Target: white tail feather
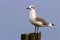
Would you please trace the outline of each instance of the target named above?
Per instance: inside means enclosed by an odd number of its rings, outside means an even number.
[[[49,25],[47,26],[54,27],[52,24],[53,23],[49,23]]]

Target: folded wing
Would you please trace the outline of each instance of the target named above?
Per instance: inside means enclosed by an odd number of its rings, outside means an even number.
[[[35,20],[38,22],[40,22],[44,25],[48,25],[49,23],[44,19],[37,15],[36,16]]]

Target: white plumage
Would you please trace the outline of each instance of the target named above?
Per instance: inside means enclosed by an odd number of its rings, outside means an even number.
[[[35,9],[34,5],[30,5],[27,9],[31,10],[29,12],[29,19],[32,24],[35,25],[35,33],[36,31],[36,26],[37,28],[37,33],[40,26],[41,27],[54,27],[54,24],[51,23],[46,21],[46,20],[37,15]]]

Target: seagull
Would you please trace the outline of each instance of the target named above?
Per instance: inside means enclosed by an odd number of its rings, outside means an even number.
[[[31,5],[26,8],[29,9],[29,20],[35,27],[35,28],[34,32],[38,32],[39,31],[39,27],[52,27],[56,26],[52,23],[47,21],[43,18],[38,15],[37,14],[35,10],[35,6],[33,5]]]

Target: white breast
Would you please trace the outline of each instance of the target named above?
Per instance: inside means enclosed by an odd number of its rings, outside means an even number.
[[[29,17],[34,18],[36,18],[36,15],[35,10],[30,10],[30,12]]]
[[[33,19],[37,17],[36,16],[35,10],[30,10],[29,19]]]
[[[29,19],[31,23],[35,23],[35,21],[36,15],[35,10],[30,10]]]

